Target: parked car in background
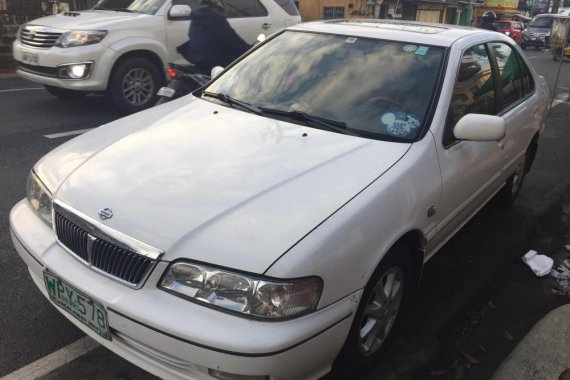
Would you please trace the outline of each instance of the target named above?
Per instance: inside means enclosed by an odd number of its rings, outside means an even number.
[[[156,93],[165,80],[165,67],[168,62],[183,63],[183,59],[176,51],[176,47],[187,40],[191,10],[200,7],[200,0],[150,0],[146,1],[100,0],[93,9],[79,12],[67,12],[30,21],[21,27],[13,46],[13,55],[18,64],[17,72],[21,77],[43,84],[50,93],[61,98],[75,98],[91,92],[106,92],[116,107],[124,113],[131,113],[150,107],[155,103]],[[292,0],[224,0],[226,7],[226,16],[234,29],[249,43],[254,43],[259,33],[270,34],[301,21],[299,14]]]
[[[11,239],[39,289],[61,313],[96,341],[149,372],[166,379],[317,379],[329,371],[334,361],[352,367],[376,363],[389,342],[396,322],[419,286],[423,265],[492,197],[505,206],[514,202],[534,159],[545,120],[549,94],[546,82],[507,36],[481,29],[385,20],[338,20],[294,25],[260,43],[198,91],[93,130],[58,147],[35,164],[28,179],[27,198],[15,205],[10,214]]]
[[[523,50],[528,46],[532,46],[537,50],[541,48],[548,48],[553,25],[555,19],[568,18],[568,16],[553,14],[539,14],[533,18],[524,32],[522,38],[520,45]]]
[[[507,20],[500,20],[494,23],[494,24],[498,32],[502,33],[512,38],[516,42],[520,44],[522,39],[522,36],[524,29],[523,23],[517,21]]]

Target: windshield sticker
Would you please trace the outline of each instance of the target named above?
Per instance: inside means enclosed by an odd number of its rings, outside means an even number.
[[[410,53],[417,52],[415,51],[419,48],[415,45],[405,45],[403,48],[404,51]]]
[[[345,41],[345,43],[355,44],[354,43],[359,39],[352,37],[348,38]]]
[[[426,55],[429,49],[429,47],[425,46],[421,46],[416,49],[418,50],[415,50],[415,54],[420,55]]]
[[[389,112],[382,115],[381,114],[380,121],[386,128],[387,133],[393,136],[400,137],[404,137],[408,135],[420,126],[421,123],[419,118],[415,114],[402,112]]]

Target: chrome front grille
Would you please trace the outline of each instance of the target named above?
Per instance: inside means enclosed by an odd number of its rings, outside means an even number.
[[[57,237],[59,241],[79,259],[89,266],[110,277],[132,287],[139,287],[150,272],[156,261],[148,257],[133,252],[96,235],[97,234],[86,230],[70,220],[56,209],[55,213],[54,224]]]
[[[55,30],[51,28],[31,25],[31,26],[24,26],[20,32],[20,40],[22,44],[27,46],[39,48],[49,48],[55,45],[56,42],[63,33],[63,32]]]

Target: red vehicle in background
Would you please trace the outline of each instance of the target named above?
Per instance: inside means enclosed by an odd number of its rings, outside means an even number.
[[[522,22],[509,20],[500,20],[494,23],[495,28],[496,27],[497,31],[507,35],[511,37],[515,42],[520,44],[522,37],[524,26]]]

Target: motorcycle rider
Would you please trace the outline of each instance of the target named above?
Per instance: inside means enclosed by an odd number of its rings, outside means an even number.
[[[178,48],[178,51],[190,62],[205,72],[209,73],[213,67],[218,66],[225,67],[251,47],[232,29],[224,15],[225,8],[224,3],[220,0],[201,0],[202,7],[192,12],[190,26],[188,34],[189,40]]]

